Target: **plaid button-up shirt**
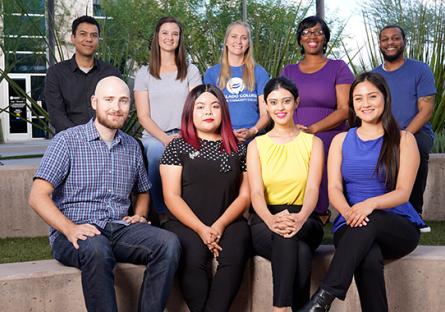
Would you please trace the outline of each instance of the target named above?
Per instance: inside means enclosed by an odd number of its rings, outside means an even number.
[[[108,222],[122,219],[127,214],[130,203],[130,193],[134,191],[138,193],[149,191],[150,186],[140,148],[135,139],[119,130],[113,140],[110,148],[101,140],[92,120],[86,124],[71,128],[56,135],[47,149],[34,178],[44,179],[53,185],[54,189],[52,199],[63,214],[77,224],[89,223],[104,228]],[[50,243],[52,244],[59,233],[54,229],[50,227]]]

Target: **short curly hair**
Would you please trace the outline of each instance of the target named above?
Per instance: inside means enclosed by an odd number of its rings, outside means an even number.
[[[303,31],[309,28],[313,28],[316,24],[320,24],[325,38],[326,39],[325,43],[323,47],[323,53],[326,53],[327,49],[327,43],[329,42],[330,38],[330,30],[325,21],[321,18],[317,16],[309,16],[301,21],[298,26],[297,33],[297,40],[298,44],[301,48],[301,55],[305,54],[304,48],[303,47],[300,43]]]

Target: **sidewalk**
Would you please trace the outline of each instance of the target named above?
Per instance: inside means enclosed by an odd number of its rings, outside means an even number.
[[[44,154],[50,141],[51,140],[34,140],[30,141],[23,141],[11,142],[0,144],[0,157],[8,157],[28,155]],[[4,165],[39,165],[41,157],[35,158],[14,159],[8,160],[0,160]]]

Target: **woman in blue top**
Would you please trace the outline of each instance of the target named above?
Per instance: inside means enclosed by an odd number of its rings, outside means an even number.
[[[255,63],[253,55],[253,48],[249,24],[239,21],[230,24],[227,28],[224,39],[224,46],[221,58],[221,63],[208,68],[204,75],[204,83],[216,86],[222,90],[228,103],[230,117],[235,135],[240,142],[247,142],[252,138],[267,125],[269,119],[267,113],[263,95],[263,90],[265,85],[269,79],[269,75],[263,67]]]
[[[354,275],[361,302],[362,311],[388,311],[383,271],[383,260],[400,258],[414,250],[418,243],[420,233],[419,229],[424,223],[412,205],[408,202],[419,164],[419,154],[414,136],[406,131],[400,131],[391,111],[391,99],[389,89],[383,77],[375,73],[362,73],[352,84],[349,96],[349,124],[354,127],[347,132],[337,135],[332,142],[328,160],[328,186],[330,203],[340,212],[333,226],[336,251],[326,276],[319,289],[302,311],[328,311],[334,298],[344,300]]]

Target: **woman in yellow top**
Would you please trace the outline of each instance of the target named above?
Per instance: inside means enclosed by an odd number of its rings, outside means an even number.
[[[264,93],[267,111],[274,123],[273,129],[264,135],[258,137],[249,144],[247,159],[248,177],[251,190],[251,200],[255,212],[251,220],[251,230],[255,253],[271,260],[273,279],[273,311],[298,311],[309,299],[311,263],[313,251],[320,245],[323,235],[322,222],[313,211],[317,203],[324,160],[323,145],[321,140],[315,136],[301,131],[294,122],[293,117],[299,101],[297,89],[293,83],[285,78],[272,78],[265,86]]]

